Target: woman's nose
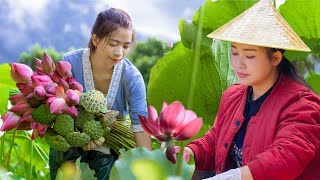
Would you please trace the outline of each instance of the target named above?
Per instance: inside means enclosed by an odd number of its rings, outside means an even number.
[[[123,53],[122,54],[122,49],[120,48],[116,48],[114,52],[114,55],[117,57],[121,57]]]
[[[244,68],[245,66],[245,62],[244,64],[245,58],[245,56],[241,55],[237,56],[237,58],[235,60],[235,66],[239,68]]]

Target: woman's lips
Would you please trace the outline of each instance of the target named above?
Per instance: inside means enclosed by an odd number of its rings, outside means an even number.
[[[114,62],[118,62],[120,60],[116,59],[110,59]]]
[[[244,78],[250,75],[242,73],[237,72],[237,76],[240,78]]]

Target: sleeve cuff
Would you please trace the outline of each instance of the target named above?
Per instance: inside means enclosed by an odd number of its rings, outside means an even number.
[[[140,124],[135,125],[131,124],[130,130],[133,132],[144,132],[144,130]]]

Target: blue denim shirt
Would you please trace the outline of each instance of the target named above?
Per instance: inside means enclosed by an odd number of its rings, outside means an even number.
[[[138,69],[127,59],[123,58],[123,64],[122,73],[118,89],[116,93],[115,99],[111,109],[119,111],[119,114],[117,118],[125,118],[129,112],[132,126],[131,125],[132,132],[139,132],[143,131],[143,130],[138,119],[138,114],[148,117],[147,109],[146,96],[146,91],[144,81],[142,76]],[[63,60],[68,61],[72,66],[72,75],[79,83],[83,85],[84,91],[85,93],[86,91],[84,84],[84,75],[83,66],[82,62],[84,49],[80,49],[66,53],[62,59]]]

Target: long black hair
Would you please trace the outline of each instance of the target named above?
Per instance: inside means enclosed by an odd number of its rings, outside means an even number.
[[[300,73],[298,69],[283,55],[285,51],[286,50],[273,48],[268,48],[267,53],[269,58],[271,59],[273,53],[279,51],[283,54],[282,59],[279,65],[277,66],[278,72],[283,74],[289,77],[300,84],[303,85],[312,91],[316,93],[306,81]]]

